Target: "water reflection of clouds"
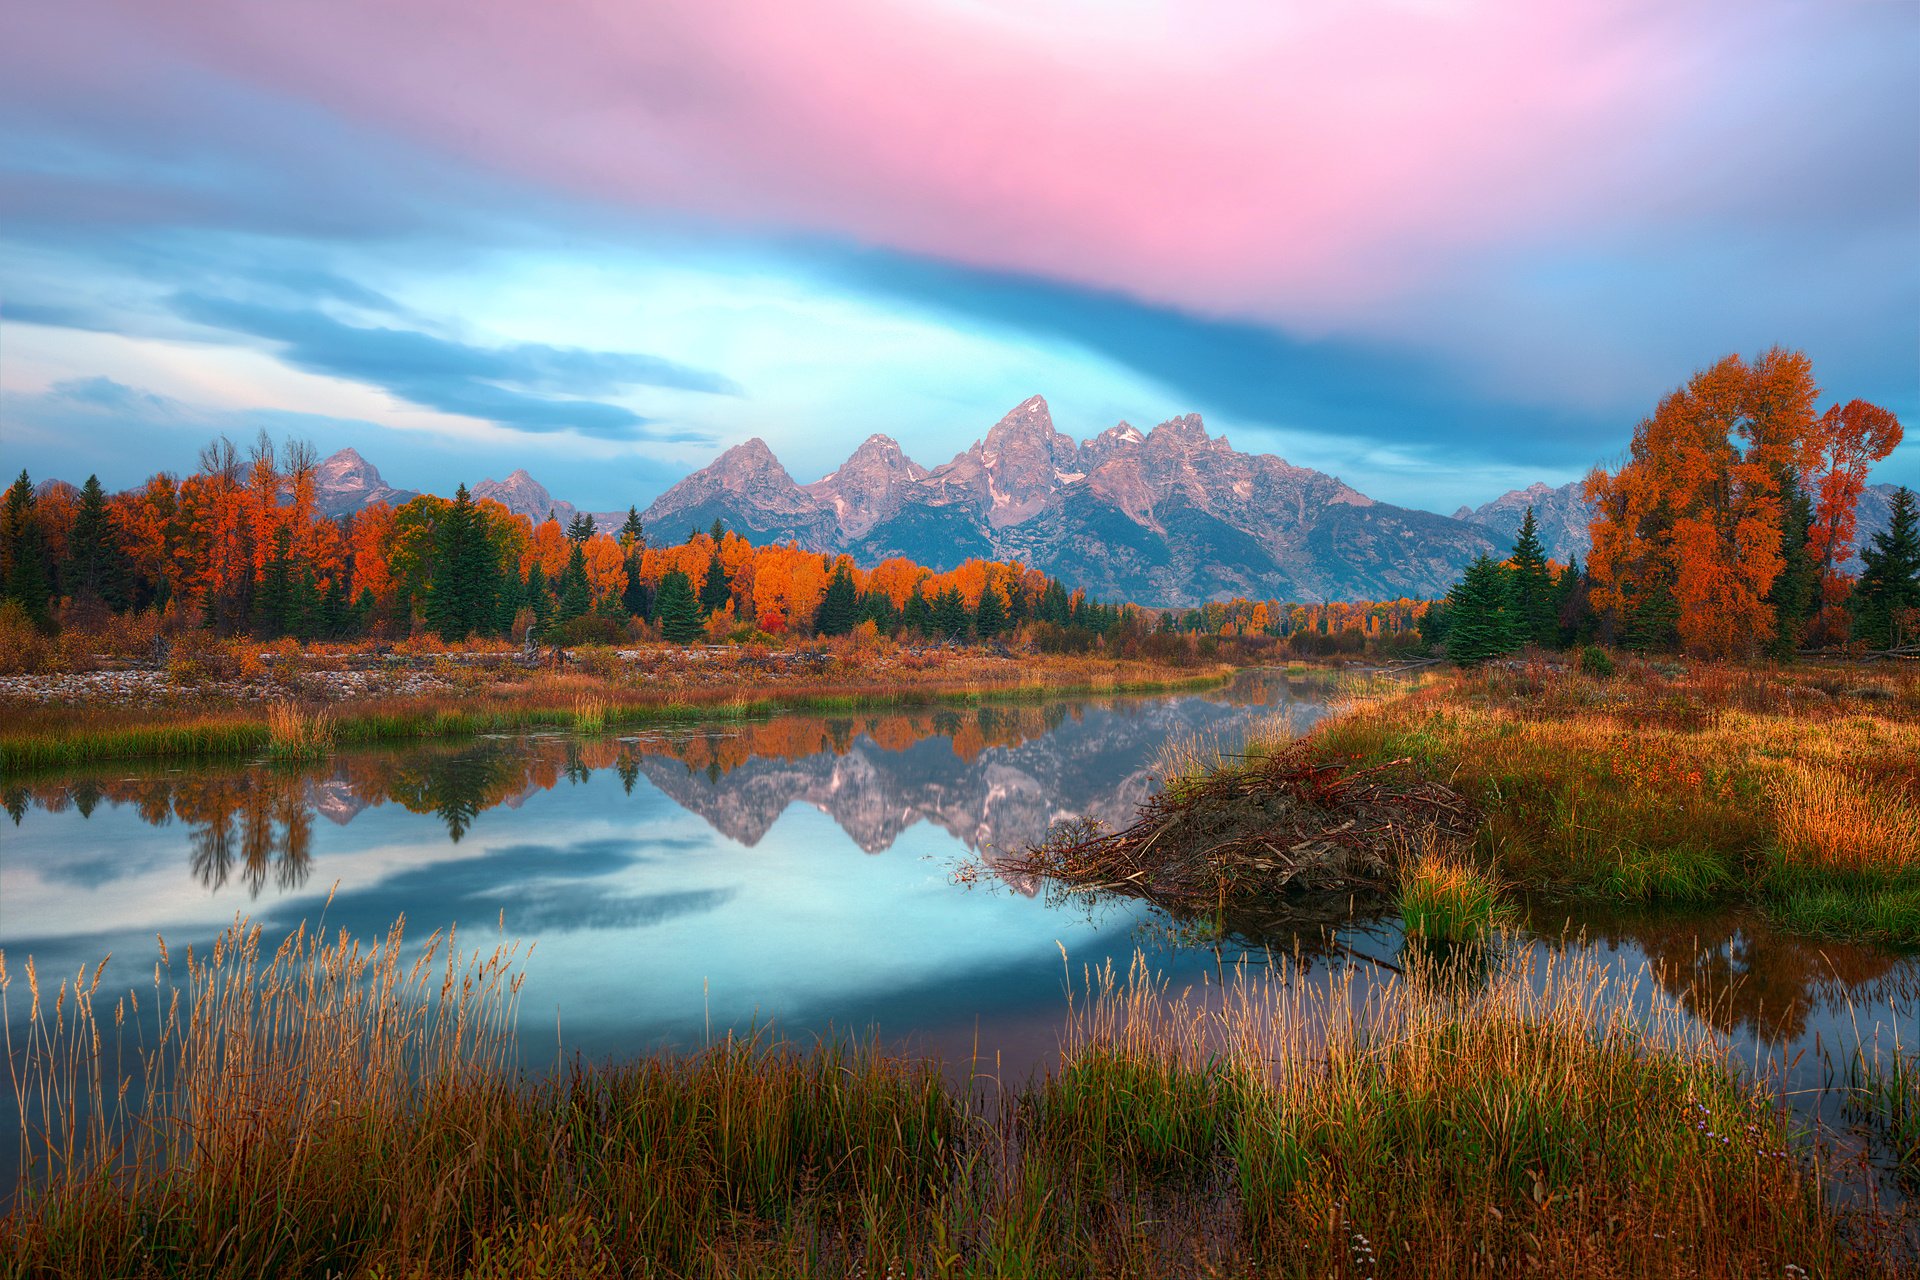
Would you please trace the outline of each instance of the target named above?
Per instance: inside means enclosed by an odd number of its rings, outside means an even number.
[[[504,913],[510,932],[528,936],[543,936],[590,930],[634,929],[720,908],[737,894],[733,887],[638,893],[622,891],[615,882],[621,872],[702,846],[696,839],[604,836],[563,843],[514,843],[491,848],[464,860],[399,870],[364,886],[339,890],[332,895],[326,908],[327,923],[365,937],[379,936],[400,915],[418,919],[424,904],[431,903],[435,921],[491,922]],[[292,903],[256,917],[272,932],[289,930],[308,917],[308,903]]]

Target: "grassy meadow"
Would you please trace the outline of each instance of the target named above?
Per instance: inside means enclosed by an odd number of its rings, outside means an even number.
[[[7,1039],[33,1174],[0,1226],[0,1276],[1350,1276],[1895,1276],[1897,1224],[1872,1207],[1839,1208],[1821,1192],[1821,1160],[1762,1087],[1737,1083],[1717,1045],[1665,1007],[1630,1014],[1626,990],[1575,960],[1535,977],[1499,966],[1469,985],[1422,965],[1366,989],[1285,981],[1286,966],[1242,968],[1200,988],[1172,992],[1140,968],[1073,977],[1059,1062],[1039,1079],[1002,1081],[892,1056],[875,1044],[724,1038],[687,1057],[527,1071],[511,1036],[523,952],[512,945],[466,953],[448,936],[410,950],[397,929],[375,945],[299,932],[270,954],[256,931],[238,923],[208,955],[162,959],[150,994],[104,1006],[97,969],[56,980],[26,968],[7,975]]]
[[[1624,901],[1682,903],[1751,899],[1789,928],[1920,947],[1920,672],[1909,667],[1674,665],[1630,661],[1605,678],[1542,663],[1496,666],[1429,678],[1407,691],[1364,699],[1308,737],[1299,749],[1313,763],[1364,769],[1388,764],[1454,788],[1484,816],[1469,844],[1475,862],[1519,883]]]

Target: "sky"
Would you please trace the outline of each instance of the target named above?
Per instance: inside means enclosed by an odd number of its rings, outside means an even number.
[[[0,467],[124,488],[156,470],[188,470],[210,436],[298,438],[361,451],[394,486],[444,491],[525,466],[558,496],[595,511],[641,505],[728,446],[759,435],[802,483],[828,472],[871,432],[889,433],[925,466],[946,460],[1036,392],[1075,438],[1195,411],[1235,445],[1331,472],[1376,498],[1440,511],[1616,462],[1659,396],[1720,357],[1785,344],[1810,354],[1826,401],[1866,398],[1920,423],[1920,4],[1596,0],[917,0],[546,0],[536,5],[444,0],[196,0],[192,3],[0,0]],[[1920,485],[1919,437],[1878,467],[1875,479]]]

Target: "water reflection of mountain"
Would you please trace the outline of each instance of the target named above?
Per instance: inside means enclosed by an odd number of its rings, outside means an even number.
[[[929,716],[931,733],[907,745],[882,746],[869,732],[848,735],[842,745],[803,756],[754,755],[723,773],[701,767],[673,752],[645,754],[639,766],[654,786],[735,842],[755,846],[787,808],[799,802],[827,814],[867,853],[884,852],[915,822],[931,822],[976,851],[991,853],[1036,843],[1060,818],[1084,815],[1123,825],[1158,783],[1167,743],[1188,739],[1236,741],[1248,719],[1240,709],[1199,698],[1143,704],[1050,709],[1051,731],[1001,745],[988,745],[993,712],[945,711]]]
[[[1155,784],[1165,748],[1173,740],[1239,742],[1252,718],[1247,688],[1228,699],[1189,698],[948,708],[830,717],[800,715],[588,741],[555,735],[426,744],[399,750],[349,752],[313,765],[207,765],[75,775],[7,788],[4,801],[17,824],[31,807],[89,816],[102,803],[131,810],[151,826],[178,822],[187,829],[190,866],[199,882],[215,891],[236,882],[255,898],[268,886],[296,889],[309,877],[314,817],[345,827],[367,810],[390,804],[437,817],[456,843],[495,806],[517,807],[534,794],[611,770],[630,793],[641,777],[731,839],[751,846],[796,801],[831,815],[862,850],[881,853],[915,822],[930,821],[979,852],[1011,848],[1039,839],[1059,817],[1082,813],[1122,821]],[[1282,704],[1299,726],[1318,714],[1320,703],[1303,701]]]

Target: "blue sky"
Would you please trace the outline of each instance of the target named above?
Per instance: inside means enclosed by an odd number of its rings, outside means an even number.
[[[724,23],[703,6],[554,6],[466,22],[458,5],[197,5],[186,11],[79,0],[16,12],[0,56],[0,449],[6,469],[129,485],[156,469],[184,469],[212,433],[293,435],[366,453],[397,486],[445,490],[524,465],[560,496],[598,510],[640,504],[726,446],[761,435],[804,483],[879,430],[928,466],[943,461],[1036,391],[1074,436],[1197,410],[1235,443],[1333,472],[1378,498],[1441,510],[1615,460],[1657,396],[1718,356],[1782,343],[1807,349],[1829,398],[1871,398],[1913,423],[1920,409],[1920,6],[1518,4],[1118,7],[1094,31],[1084,6],[822,3],[802,26],[779,5]],[[1920,446],[1905,444],[1875,477],[1920,485]]]

